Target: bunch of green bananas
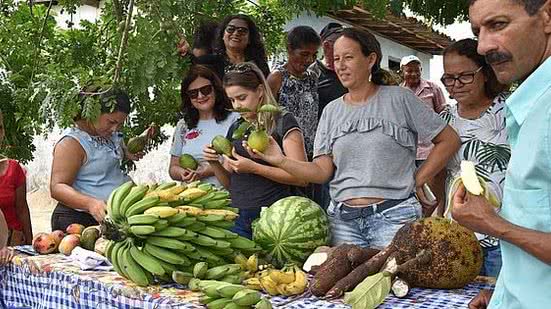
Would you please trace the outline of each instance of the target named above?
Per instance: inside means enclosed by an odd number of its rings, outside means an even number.
[[[258,291],[249,289],[242,285],[229,283],[215,280],[202,280],[194,278],[190,280],[189,285],[193,291],[200,291],[205,295],[199,300],[210,309],[256,308],[257,309],[271,309],[272,307],[271,303],[266,299],[261,297],[261,295]]]
[[[139,185],[128,182],[113,191],[107,203],[108,217],[102,225],[105,238],[109,239],[104,255],[111,261],[116,271],[122,276],[141,286],[146,286],[158,281],[169,282],[173,281],[182,282],[190,279],[195,265],[200,262],[207,262],[212,266],[226,266],[233,262],[233,256],[239,252],[250,255],[261,250],[254,242],[228,230],[234,225],[234,221],[238,216],[237,209],[230,207],[231,200],[227,191],[219,189],[209,184],[197,182],[189,185],[178,185],[174,182],[151,186]],[[178,196],[177,200],[172,196]]]

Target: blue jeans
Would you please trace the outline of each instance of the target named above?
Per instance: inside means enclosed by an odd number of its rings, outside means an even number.
[[[342,219],[343,209],[350,210],[351,208],[342,203],[331,202],[327,211],[332,233],[332,245],[337,246],[344,243],[353,244],[363,247],[367,247],[381,249],[387,246],[391,241],[396,233],[405,223],[417,220],[422,217],[422,209],[421,205],[415,197],[411,197],[393,207],[380,212],[376,211],[373,215],[363,216],[349,220]]]
[[[502,265],[501,252],[500,245],[492,247],[486,248],[482,248],[483,252],[483,256],[484,260],[480,274],[481,276],[496,277],[498,276]]]
[[[236,220],[234,227],[230,230],[240,235],[247,238],[252,239],[252,222],[260,216],[261,207],[258,208],[250,209],[239,209],[239,215]]]

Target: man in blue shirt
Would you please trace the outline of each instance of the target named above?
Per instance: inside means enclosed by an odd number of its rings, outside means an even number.
[[[505,180],[502,210],[498,215],[484,198],[468,194],[462,186],[454,195],[453,217],[461,224],[475,231],[497,237],[501,240],[503,264],[494,293],[484,290],[468,304],[470,309],[497,308],[504,309],[523,308],[536,309],[551,308],[551,0],[470,0],[469,16],[474,34],[478,36],[478,52],[486,57],[487,62],[491,65],[501,83],[522,82],[507,101],[506,122],[512,153]]]

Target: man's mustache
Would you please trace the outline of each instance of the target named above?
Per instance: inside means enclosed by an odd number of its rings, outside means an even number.
[[[486,54],[485,57],[486,62],[491,65],[492,64],[499,63],[511,60],[512,59],[512,55],[507,53],[497,52],[493,52]]]

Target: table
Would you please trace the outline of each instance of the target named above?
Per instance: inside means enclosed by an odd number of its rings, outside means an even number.
[[[15,308],[86,308],[148,308],[155,309],[174,308],[191,309],[206,308],[198,302],[200,293],[187,290],[177,284],[141,288],[113,272],[97,271],[83,271],[68,258],[60,254],[33,256],[18,254],[10,264],[0,270],[0,307]],[[482,288],[491,288],[493,285],[491,281],[484,280],[471,283],[463,289],[454,290],[412,289],[407,298],[399,299],[390,295],[379,308],[422,308],[426,309],[439,308],[466,308],[468,303],[478,292]],[[343,304],[342,300],[326,301],[312,296],[304,295],[300,298],[274,297],[270,299],[275,308],[306,309],[332,308],[337,309],[350,309],[349,305]]]

